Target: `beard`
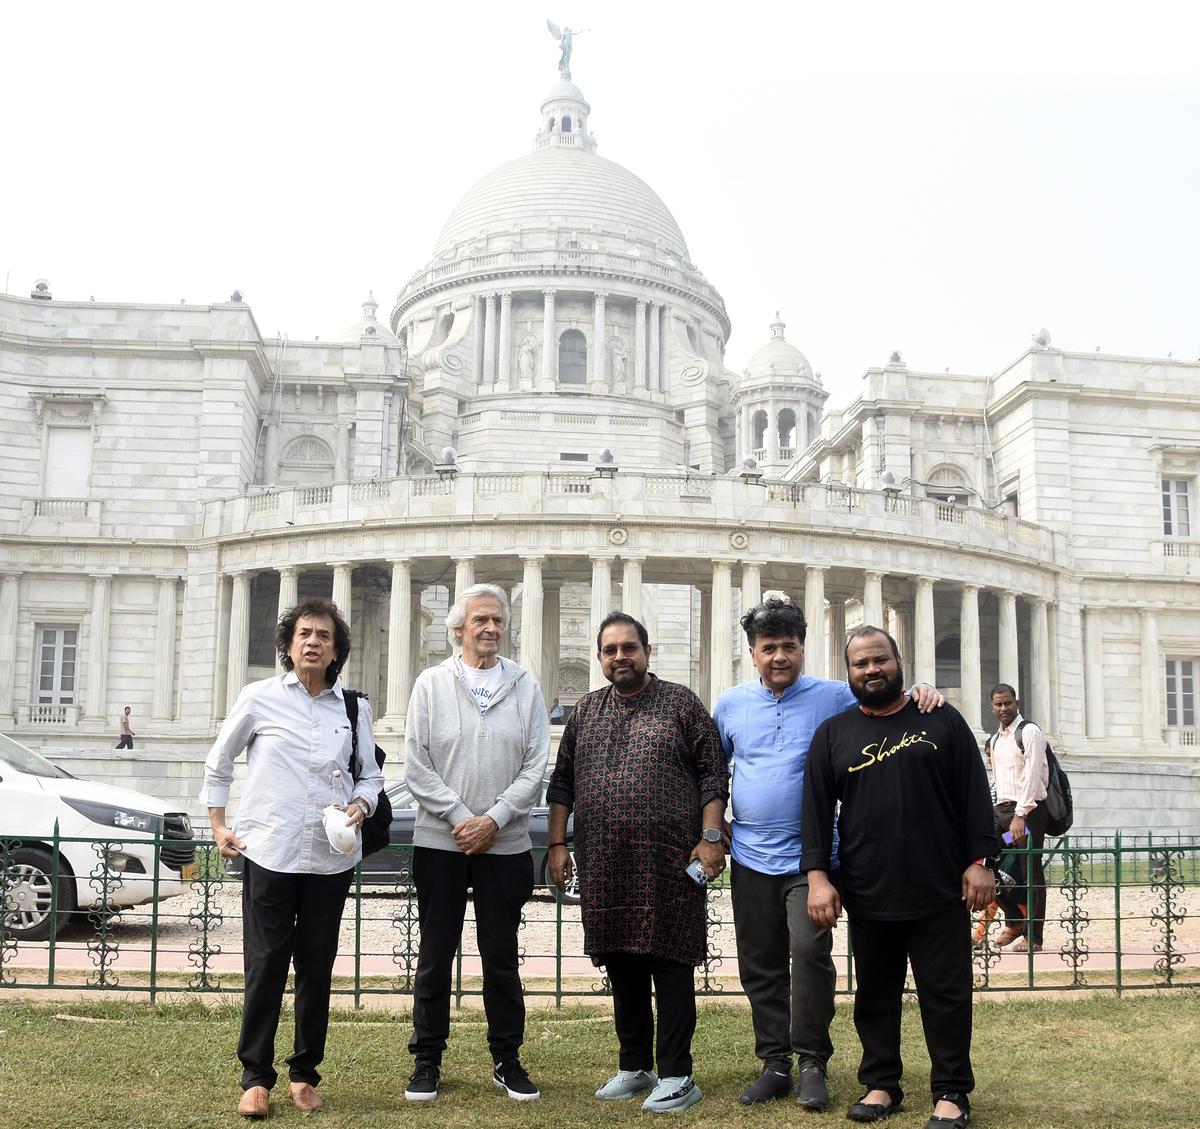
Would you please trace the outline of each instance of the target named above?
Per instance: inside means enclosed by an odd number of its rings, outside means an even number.
[[[850,687],[857,700],[863,705],[874,708],[884,707],[893,704],[902,694],[904,683],[904,675],[902,666],[898,665],[894,676],[868,686],[851,682]]]

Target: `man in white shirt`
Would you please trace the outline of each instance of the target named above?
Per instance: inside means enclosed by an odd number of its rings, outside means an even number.
[[[331,978],[342,914],[354,868],[361,858],[361,838],[352,853],[335,852],[323,824],[323,809],[332,804],[346,810],[348,824],[357,829],[375,808],[384,780],[375,759],[371,709],[365,698],[360,699],[357,724],[359,776],[355,780],[351,764],[353,740],[339,673],[350,651],[350,629],[331,600],[310,598],[281,616],[275,642],[285,674],[247,685],[238,697],[207,757],[201,800],[208,808],[213,837],[223,857],[243,857],[244,1011],[238,1053],[243,1066],[241,1116],[258,1119],[269,1116],[269,1092],[275,1083],[274,1042],[290,962],[295,967],[295,1037],[293,1054],[288,1058],[291,1102],[306,1113],[323,1105],[316,1092],[328,1025]],[[235,759],[246,749],[247,769],[238,814],[231,829],[225,817]]]
[[[1005,899],[1006,926],[996,939],[997,945],[1004,946],[1016,941],[1013,951],[1025,952],[1031,944],[1035,952],[1042,949],[1045,918],[1046,892],[1042,852],[1046,831],[1045,801],[1049,779],[1045,736],[1038,726],[1022,719],[1015,690],[1011,685],[1001,683],[994,687],[991,696],[992,713],[1001,726],[988,743],[995,794],[995,816],[997,833],[1012,831],[1014,846],[1025,847],[1027,835],[1032,841],[1031,867],[1033,892],[1033,907],[1021,905],[1028,896],[1027,888],[1014,891],[1013,900]]]

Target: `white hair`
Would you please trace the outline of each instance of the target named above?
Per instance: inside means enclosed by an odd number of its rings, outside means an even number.
[[[469,587],[459,594],[449,610],[445,621],[450,641],[456,648],[461,645],[457,632],[465,626],[467,605],[470,600],[481,597],[495,598],[501,606],[502,628],[507,629],[510,619],[510,612],[507,594],[502,587],[485,583],[479,583]]]

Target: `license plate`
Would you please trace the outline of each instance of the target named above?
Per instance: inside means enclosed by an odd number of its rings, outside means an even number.
[[[183,866],[181,870],[181,879],[184,881],[193,881],[199,879],[199,867],[197,863],[190,863]]]

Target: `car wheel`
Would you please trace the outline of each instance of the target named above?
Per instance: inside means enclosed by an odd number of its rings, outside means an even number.
[[[561,899],[564,904],[575,905],[579,904],[579,877],[575,855],[573,849],[568,848],[572,866],[572,875],[561,895]],[[548,865],[548,852],[543,857],[541,868],[541,884],[555,892],[556,888],[549,874]]]
[[[17,940],[36,941],[47,939],[51,934],[54,863],[50,852],[39,848],[19,847],[8,851],[8,866],[2,877],[3,895],[4,932]],[[58,933],[63,930],[76,907],[75,882],[60,860],[57,905]]]

